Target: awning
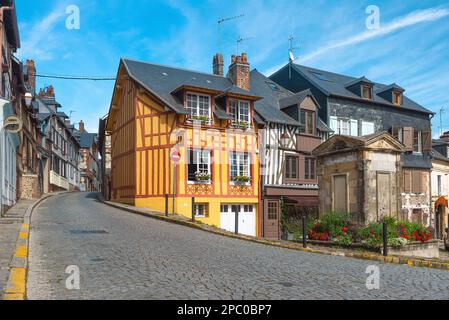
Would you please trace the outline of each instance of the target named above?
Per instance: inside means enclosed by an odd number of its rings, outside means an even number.
[[[435,203],[435,208],[437,208],[441,206],[443,206],[447,208],[448,206],[449,208],[448,201],[445,197],[440,197]]]

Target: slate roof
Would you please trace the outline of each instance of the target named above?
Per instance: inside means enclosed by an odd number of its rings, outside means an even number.
[[[169,107],[179,114],[188,114],[188,112],[184,107],[183,103],[172,94],[176,90],[183,86],[189,86],[207,89],[222,92],[227,92],[227,91],[257,98],[252,91],[247,91],[236,87],[228,77],[221,76],[172,67],[149,63],[127,59],[121,59],[128,73],[133,79],[158,98]]]
[[[310,90],[308,89],[303,91],[302,91],[292,95],[285,98],[280,99],[279,103],[280,109],[288,108],[289,107],[293,105],[301,103],[305,98],[309,96],[313,96]]]
[[[6,28],[6,32],[8,39],[14,48],[20,48],[21,45],[20,40],[20,36],[18,27],[16,9],[16,5],[14,0],[0,0],[0,4],[2,7],[5,6],[9,6],[14,5],[14,6],[13,10],[6,10],[4,13],[4,23]]]
[[[92,146],[95,142],[97,138],[97,134],[77,131],[74,134],[74,135],[78,140],[81,148],[91,148]]]
[[[279,85],[274,82],[255,69],[250,73],[251,89],[256,95],[264,98],[255,102],[255,110],[260,117],[267,122],[282,123],[290,125],[301,126],[300,123],[282,111],[282,109],[293,105],[303,101],[308,96],[313,94],[308,90],[295,94]],[[318,124],[318,129],[324,132],[329,132],[331,131],[325,123],[319,119]]]
[[[283,123],[293,125],[300,126],[300,123],[280,110],[279,100],[284,98],[291,97],[293,93],[282,87],[276,84],[278,90],[274,90],[269,84],[273,82],[255,69],[250,73],[251,89],[257,95],[264,98],[255,102],[255,110],[266,122]]]
[[[360,100],[366,102],[368,101],[360,97],[347,89],[348,85],[355,83],[365,78],[357,78],[304,66],[303,65],[293,64],[293,69],[302,75],[327,96],[335,96],[352,99]],[[373,82],[373,90],[374,94],[373,101],[372,102],[397,108],[399,107],[386,100],[377,94],[386,90],[394,86],[403,89],[395,84],[391,85],[387,85]],[[402,108],[415,111],[422,112],[429,114],[433,114],[433,112],[415,102],[404,95]]]
[[[446,157],[436,150],[434,149],[432,149],[431,154],[432,158],[439,160],[440,160],[444,161],[449,162],[449,158]]]

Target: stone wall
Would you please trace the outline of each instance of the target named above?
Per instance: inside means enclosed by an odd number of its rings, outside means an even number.
[[[37,174],[23,174],[20,179],[20,198],[23,199],[36,199],[40,197],[40,194],[39,179]]]

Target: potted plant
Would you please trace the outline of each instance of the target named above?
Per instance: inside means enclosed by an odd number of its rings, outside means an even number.
[[[210,174],[206,172],[201,172],[199,171],[195,173],[195,178],[197,183],[204,184],[210,183],[211,179],[211,175]]]
[[[196,115],[192,115],[190,118],[191,121],[196,124],[206,124],[210,122],[210,118],[207,116],[199,115],[201,116]]]
[[[233,127],[235,128],[244,129],[248,129],[249,127],[249,123],[245,121],[234,121],[232,124]]]
[[[242,186],[247,184],[251,182],[251,177],[244,175],[240,175],[233,178],[233,182],[237,185],[242,185]]]

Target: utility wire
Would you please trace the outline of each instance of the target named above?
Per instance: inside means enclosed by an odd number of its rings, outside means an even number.
[[[77,80],[96,81],[115,81],[117,77],[110,77],[90,76],[79,76],[61,75],[41,74],[36,74],[36,77],[45,78],[59,79],[68,80]]]

